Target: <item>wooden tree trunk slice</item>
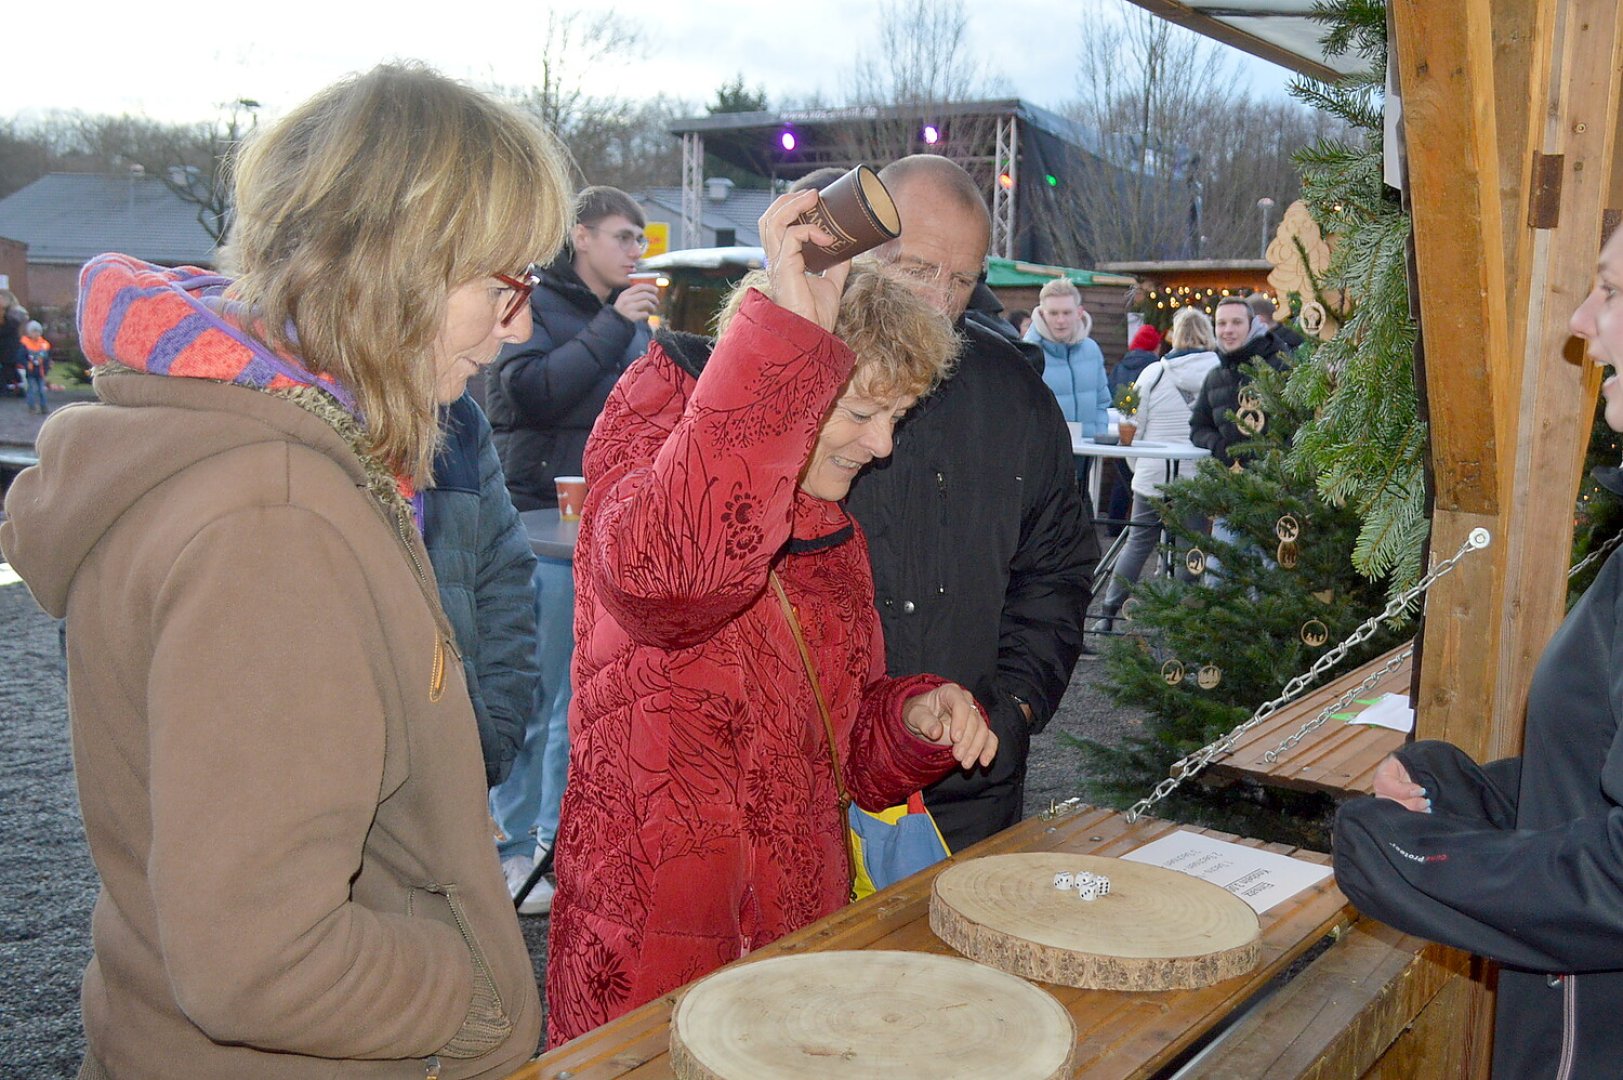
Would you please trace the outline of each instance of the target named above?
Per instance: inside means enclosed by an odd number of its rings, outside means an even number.
[[[1259,961],[1260,927],[1255,913],[1244,901],[1218,886],[1173,870],[1117,859],[1049,852],[989,856],[962,862],[941,872],[934,881],[929,926],[943,941],[972,960],[1030,979],[1081,988],[1151,991],[1202,987],[1249,972]],[[1110,879],[1110,893],[1090,902],[1053,885],[1054,875],[1062,871],[1102,874]]]
[[[897,951],[827,951],[778,957],[727,967],[701,980],[683,995],[673,1012],[670,1028],[670,1066],[680,1080],[758,1080],[768,1077],[790,1080],[894,1080],[998,1077],[1002,1080],[1047,1080],[1069,1076],[1077,1036],[1072,1018],[1052,996],[1020,979],[956,957]]]

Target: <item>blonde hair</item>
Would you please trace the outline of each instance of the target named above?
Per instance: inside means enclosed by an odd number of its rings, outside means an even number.
[[[331,86],[249,141],[235,164],[235,221],[221,263],[237,277],[231,293],[257,313],[252,331],[273,348],[294,354],[312,371],[331,376],[355,395],[365,426],[365,450],[392,468],[427,483],[439,434],[433,349],[452,289],[495,273],[519,274],[531,261],[548,261],[561,245],[573,213],[560,151],[553,137],[518,112],[418,64],[389,64]]]
[[[1082,302],[1082,297],[1079,289],[1069,280],[1065,278],[1054,278],[1042,286],[1039,295],[1039,302],[1053,297],[1068,296],[1080,306]]]
[[[1202,310],[1191,307],[1183,307],[1174,317],[1169,336],[1171,348],[1178,349],[1211,350],[1217,348],[1212,319]]]
[[[850,392],[875,400],[925,395],[950,374],[960,342],[948,321],[875,260],[864,259],[853,262],[832,332],[850,347],[858,359],[849,384]],[[716,318],[717,337],[722,336],[751,288],[771,297],[770,279],[765,271],[754,271],[739,282]]]

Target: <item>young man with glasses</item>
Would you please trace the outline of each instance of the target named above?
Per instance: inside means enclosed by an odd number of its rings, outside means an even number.
[[[555,477],[581,474],[584,445],[603,404],[624,369],[645,351],[651,335],[646,318],[656,310],[659,292],[652,284],[630,284],[629,277],[647,246],[644,214],[629,194],[610,186],[590,186],[579,193],[570,241],[552,264],[542,269],[529,301],[533,330],[528,342],[506,346],[486,376],[486,406],[513,503],[521,511],[557,506]],[[568,759],[567,720],[574,592],[570,562],[541,557],[534,573],[540,691],[520,751],[506,780],[491,791],[492,815],[505,837],[498,845],[510,889],[515,893],[554,840]],[[534,915],[550,909],[552,886],[543,878],[518,910]]]

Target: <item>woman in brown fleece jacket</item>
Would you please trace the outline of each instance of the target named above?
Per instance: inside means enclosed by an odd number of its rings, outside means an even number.
[[[100,402],[58,410],[40,435],[39,463],[12,486],[0,546],[45,609],[67,619],[72,740],[86,832],[102,882],[83,990],[88,1077],[502,1077],[523,1063],[537,1045],[541,1017],[531,967],[491,841],[478,734],[455,645],[421,540],[420,487],[431,475],[438,411],[505,342],[529,337],[527,265],[559,247],[569,204],[553,142],[515,112],[419,67],[386,66],[323,92],[252,141],[238,164],[229,278],[191,268],[165,269],[113,254],[93,260],[81,274],[80,323]]]

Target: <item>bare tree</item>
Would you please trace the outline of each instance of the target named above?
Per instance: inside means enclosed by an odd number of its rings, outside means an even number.
[[[968,38],[968,18],[963,0],[879,0],[878,9],[880,24],[878,49],[860,56],[849,73],[845,96],[848,109],[872,113],[864,122],[846,124],[846,156],[880,165],[917,152],[936,152],[960,162],[988,184],[991,180],[991,162],[982,150],[996,121],[981,117],[942,118],[943,106],[987,98],[1007,89],[976,60]],[[926,123],[936,128],[937,140],[931,144],[923,135]]]
[[[1314,141],[1332,122],[1323,115],[1288,101],[1258,101],[1245,90],[1238,59],[1228,50],[1140,9],[1118,1],[1114,12],[1092,9],[1082,17],[1076,101],[1065,111],[1084,131],[1085,150],[1068,151],[1067,174],[1081,178],[1081,192],[1074,191],[1038,223],[1054,247],[1076,262],[1148,259],[1258,257],[1260,223],[1257,199],[1267,196],[1282,208],[1297,197],[1300,183],[1290,154]]]
[[[594,96],[586,91],[586,76],[596,67],[607,64],[626,65],[646,55],[646,43],[640,27],[611,9],[597,12],[551,9],[547,13],[538,63],[538,82],[531,88],[510,93],[522,107],[533,113],[570,153],[577,178],[582,184],[615,182],[608,175],[616,171],[616,143],[623,144],[627,130],[634,127],[639,110],[625,99]]]
[[[1082,180],[1067,211],[1045,216],[1052,244],[1070,257],[1100,261],[1194,255],[1201,224],[1203,152],[1207,131],[1235,108],[1240,66],[1217,46],[1135,7],[1119,3],[1114,13],[1092,8],[1083,15],[1077,65],[1077,100],[1066,112],[1084,129],[1090,147],[1073,155],[1067,173]]]
[[[257,125],[258,101],[241,97],[225,106],[223,114],[216,120],[189,126],[157,128],[150,143],[135,152],[137,161],[148,175],[154,175],[182,200],[197,207],[197,221],[217,244],[224,240],[230,226],[233,157],[240,143]]]
[[[161,123],[143,117],[54,113],[26,128],[13,121],[0,129],[0,194],[6,194],[52,171],[107,173],[122,173],[132,166],[160,181],[184,201],[195,206],[199,223],[217,243],[224,237],[229,222],[230,158],[238,142],[253,128],[258,103],[246,98],[225,105],[221,116],[213,121],[184,124]]]

